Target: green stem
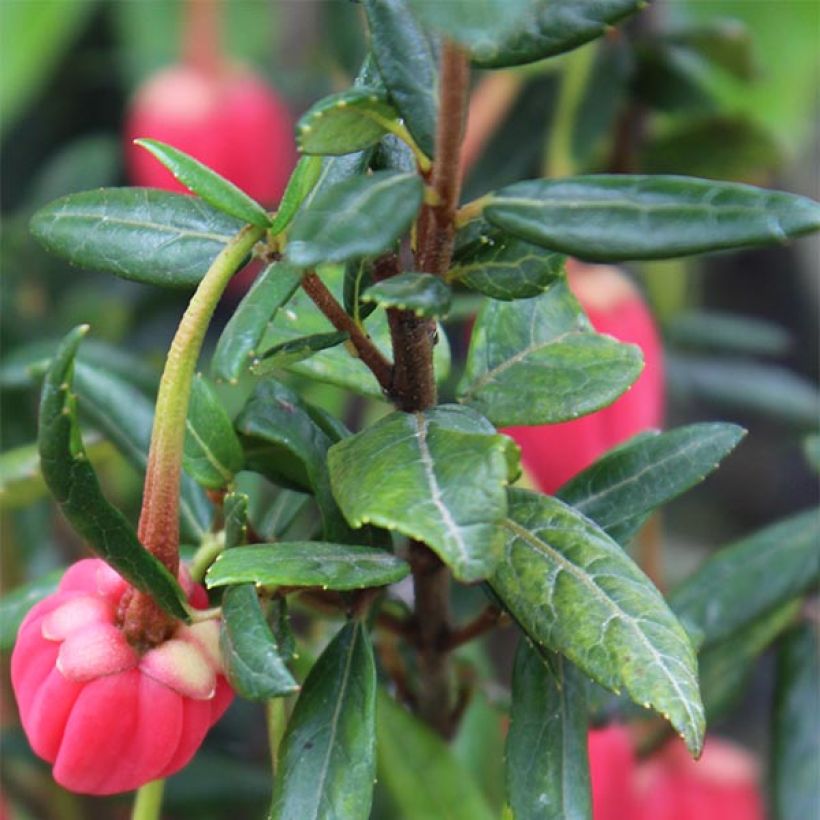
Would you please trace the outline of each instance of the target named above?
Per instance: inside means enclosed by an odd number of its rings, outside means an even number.
[[[200,545],[190,562],[189,571],[192,580],[197,583],[201,583],[207,570],[213,562],[225,548],[224,532],[218,534],[208,533],[204,536]]]
[[[179,562],[179,494],[186,421],[192,380],[204,337],[217,303],[230,279],[265,231],[261,228],[246,225],[228,244],[216,258],[195,292],[183,316],[168,353],[158,392],[138,533],[141,543],[176,576]]]
[[[147,783],[137,791],[132,810],[131,820],[159,820],[161,813],[165,782],[165,780],[161,779]]]

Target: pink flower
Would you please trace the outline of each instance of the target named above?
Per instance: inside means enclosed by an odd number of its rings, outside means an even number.
[[[234,694],[225,679],[219,649],[219,623],[214,619],[188,626],[180,623],[170,639],[141,653],[129,644],[117,625],[118,606],[128,584],[100,559],[84,559],[68,568],[56,592],[35,605],[22,623],[12,657],[11,676],[23,728],[35,753],[52,764],[55,781],[71,791],[100,795],[129,791],[151,781],[174,774],[190,761],[208,731],[229,705]],[[193,607],[204,608],[208,603],[203,589],[185,576],[180,577]]]
[[[147,151],[132,144],[135,138],[153,138],[167,143],[191,155],[231,181],[253,198],[269,206],[279,201],[297,159],[292,118],[285,104],[263,80],[247,69],[226,63],[214,71],[186,65],[175,65],[153,75],[136,93],[127,116],[125,128],[125,149],[128,174],[132,184],[188,193],[186,189]]]
[[[504,429],[521,447],[524,466],[543,492],[553,493],[564,483],[591,464],[606,451],[641,431],[661,426],[663,419],[664,390],[663,379],[662,347],[652,316],[636,288],[616,267],[594,266],[573,262],[568,267],[570,286],[598,332],[610,335],[621,341],[636,344],[643,350],[645,366],[641,375],[631,389],[606,408],[575,420],[558,424],[526,427],[517,426]]]
[[[588,746],[593,811],[594,820],[633,820],[635,809],[634,780],[636,764],[631,737],[625,726],[613,725],[602,729],[589,731]]]

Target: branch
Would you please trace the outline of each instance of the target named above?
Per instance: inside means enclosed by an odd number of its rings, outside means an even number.
[[[500,625],[507,619],[504,612],[492,605],[487,607],[474,619],[462,627],[451,632],[448,637],[443,648],[450,651],[472,640],[485,634]]]

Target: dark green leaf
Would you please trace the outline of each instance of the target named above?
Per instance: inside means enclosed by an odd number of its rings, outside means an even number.
[[[40,407],[38,440],[43,477],[71,525],[88,543],[93,550],[135,587],[150,595],[170,614],[185,621],[189,620],[186,597],[176,580],[161,563],[140,544],[130,523],[103,496],[95,473],[84,450],[76,417],[76,399],[71,390],[74,356],[88,328],[82,325],[69,333],[51,363],[43,386]]]
[[[699,482],[716,469],[720,461],[735,448],[745,434],[744,430],[736,425],[725,423],[701,423],[687,426],[656,435],[644,435],[629,441],[607,454],[576,476],[559,490],[557,496],[591,519],[619,543],[625,544],[634,536],[636,519],[639,524],[644,515],[681,494]]]
[[[511,440],[498,434],[486,420],[470,409],[444,404],[424,413],[394,412],[362,432],[332,446],[327,457],[334,496],[352,527],[373,523],[425,542],[449,565],[458,579],[468,583],[485,578],[492,572],[501,554],[503,534],[498,525],[506,513],[505,488],[518,455]]]
[[[30,609],[40,601],[55,591],[65,570],[61,568],[14,589],[0,597],[0,651],[8,651],[14,646],[20,625]]]
[[[385,400],[380,386],[371,372],[358,358],[351,355],[346,346],[337,346],[320,352],[310,358],[294,364],[288,370],[314,380],[333,384],[371,398]],[[261,348],[302,337],[307,334],[334,332],[335,328],[314,304],[306,294],[299,292],[294,296],[287,309],[279,312],[263,340]],[[391,337],[384,309],[376,309],[363,326],[374,344],[389,358],[391,350]],[[450,350],[444,330],[439,327],[438,342],[434,349],[434,360],[436,376],[439,382],[447,377],[450,365]],[[334,266],[322,272],[322,279],[337,299],[341,302],[344,273],[341,268]]]
[[[642,367],[641,352],[636,346],[622,344],[609,337],[596,334],[562,278],[540,296],[509,302],[489,301],[480,312],[472,336],[465,373],[458,389],[459,400],[476,408],[497,425],[553,423],[579,417],[611,403],[635,381]]]
[[[75,369],[75,385],[81,411],[109,439],[140,474],[145,472],[153,422],[154,409],[150,400],[137,390],[119,378],[98,368],[77,363]],[[198,542],[210,526],[213,514],[211,505],[202,489],[188,475],[183,475],[181,480],[180,523],[182,537]]]
[[[352,262],[348,262],[345,267],[343,287],[343,303],[345,311],[351,316],[362,322],[378,307],[375,303],[362,304],[361,297],[365,289],[371,285],[373,280],[373,264],[366,260],[358,260]]]
[[[670,30],[664,36],[664,41],[693,53],[741,81],[749,81],[754,79],[757,71],[751,32],[743,22],[736,19],[725,18],[713,20],[706,24],[701,24]]]
[[[506,746],[506,772],[508,800],[515,818],[592,818],[587,750],[587,726],[585,692],[582,678],[572,664],[560,655],[546,651],[544,658],[525,637],[519,641],[513,673],[510,725]]]
[[[266,350],[253,360],[251,371],[256,375],[264,375],[274,371],[283,369],[308,358],[323,350],[334,347],[346,341],[350,335],[346,332],[334,332],[314,334],[282,342]]]
[[[332,495],[326,462],[327,452],[333,441],[314,421],[307,407],[296,393],[289,388],[272,380],[266,380],[259,384],[236,420],[236,428],[242,435],[247,467],[263,474],[275,482],[315,493],[323,521],[325,537],[334,540],[347,541],[355,537],[348,529]]]
[[[216,378],[235,382],[257,354],[257,349],[266,329],[278,310],[292,297],[302,278],[302,271],[283,262],[276,262],[265,269],[242,300],[226,325],[219,339],[211,363],[211,370]]]
[[[296,217],[290,230],[286,254],[289,261],[302,268],[309,268],[322,263],[339,262],[376,255],[390,248],[409,228],[421,205],[423,193],[423,183],[416,174],[400,174],[381,170],[368,176],[359,176],[339,182],[316,195],[308,207],[302,209]]]
[[[556,281],[562,272],[565,258],[562,254],[553,253],[492,228],[482,220],[477,220],[477,226],[471,233],[471,240],[464,242],[455,255],[453,265],[447,276],[449,281],[457,281],[494,299],[509,300],[534,297],[540,294]]]
[[[248,495],[238,492],[231,492],[225,496],[223,504],[224,526],[224,549],[230,549],[245,544],[247,539],[247,525]]]
[[[321,176],[323,167],[321,158],[313,156],[301,157],[289,180],[269,232],[275,236],[285,229],[290,223],[304,201],[311,192]]]
[[[165,143],[152,139],[136,139],[135,144],[147,150],[169,170],[177,180],[208,203],[217,209],[244,222],[265,228],[271,225],[271,221],[264,208],[232,183],[191,156]]]
[[[709,90],[699,66],[683,49],[674,48],[656,39],[645,39],[633,48],[633,58],[636,63],[629,90],[636,103],[652,110],[682,117],[702,116],[714,112],[716,108],[713,94]]]
[[[204,487],[215,489],[223,488],[231,482],[235,474],[243,468],[244,458],[242,448],[231,421],[218,396],[200,373],[196,375],[192,385],[187,420],[183,462],[186,472]]]
[[[504,556],[490,584],[528,635],[540,645],[562,653],[598,683],[617,692],[623,686],[633,700],[664,715],[683,737],[691,751],[697,755],[703,741],[704,715],[698,689],[695,652],[688,637],[658,591],[617,544],[588,519],[556,499],[521,490],[511,490],[509,517],[504,524],[507,536]]]
[[[451,750],[442,739],[383,692],[379,690],[378,703],[378,761],[379,781],[385,785],[402,818],[440,818],[448,820],[492,820],[496,816],[485,801],[478,786],[468,772],[461,766]]]
[[[806,460],[811,468],[816,472],[820,473],[820,434],[812,434],[804,439],[803,444],[803,449]]]
[[[220,645],[229,681],[239,695],[250,700],[263,700],[292,694],[300,688],[288,670],[280,655],[276,641],[263,613],[255,588],[252,584],[242,584],[228,588],[222,598],[222,628],[220,636]],[[239,554],[244,550],[237,550],[225,554]]]
[[[331,155],[349,154],[374,145],[397,124],[398,113],[388,101],[386,93],[377,88],[354,87],[317,101],[301,118],[297,125],[297,139],[300,151],[306,154]]]
[[[557,180],[530,180],[512,185],[495,193],[483,212],[490,222],[528,241],[586,259],[609,261],[668,258],[730,248],[777,244],[820,228],[820,205],[803,197],[736,183],[724,183],[694,178],[669,176],[600,175]]]
[[[319,587],[337,590],[347,590],[386,585],[397,582],[409,573],[409,564],[386,551],[369,547],[307,541],[303,542],[278,542],[274,544],[258,544],[222,553],[209,570],[206,581],[209,587],[248,583],[255,583],[267,586]]]
[[[431,317],[445,316],[449,310],[452,294],[450,289],[440,277],[429,274],[406,272],[377,283],[367,289],[361,298],[366,302],[374,302],[389,307],[412,311],[418,316]]]
[[[817,429],[820,393],[816,384],[783,367],[758,363],[741,359],[675,355],[667,357],[667,376],[673,392],[687,399],[697,398],[712,402],[721,407],[757,414],[800,429]]]
[[[276,778],[270,820],[316,820],[328,818],[343,818],[347,820],[365,820],[369,817],[375,773],[375,730],[376,670],[370,642],[364,626],[359,622],[351,622],[343,627],[313,666],[297,702],[282,743],[280,763]]]
[[[791,599],[816,582],[820,573],[820,551],[817,547],[820,536],[820,514],[815,510],[808,510],[792,516],[719,550],[669,596],[669,604],[683,622],[704,633],[706,646],[728,637],[735,631],[768,610]]]
[[[820,678],[820,643],[816,624],[807,621],[799,630],[795,630],[783,644],[778,655],[772,750],[772,806],[774,820],[800,820],[811,817],[816,813],[818,774],[820,770],[820,690],[817,683]]]
[[[782,326],[761,318],[710,310],[696,310],[678,314],[671,319],[665,328],[665,337],[674,344],[682,347],[722,352],[774,356],[784,355],[792,345],[792,338],[789,332]]]
[[[365,0],[365,10],[370,31],[370,45],[382,78],[409,131],[420,148],[429,157],[433,157],[435,145],[435,127],[438,109],[438,80],[435,54],[431,42],[414,17],[406,0]]]
[[[45,206],[32,217],[31,231],[46,249],[78,266],[114,274],[124,278],[167,287],[191,287],[199,282],[216,256],[242,227],[242,222],[224,214],[197,198],[153,189],[127,188],[108,188],[68,195]]]
[[[533,0],[529,13],[488,51],[473,55],[474,62],[483,67],[497,68],[528,63],[571,50],[589,41],[603,36],[616,23],[646,6],[646,0]]]

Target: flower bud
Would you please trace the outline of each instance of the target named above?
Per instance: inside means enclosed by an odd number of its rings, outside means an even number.
[[[52,764],[55,781],[73,792],[101,795],[130,791],[156,779],[167,777],[184,767],[196,752],[209,728],[220,718],[234,696],[225,678],[219,648],[219,622],[210,619],[190,626],[180,623],[168,641],[142,650],[129,645],[117,624],[120,602],[129,585],[100,559],[85,559],[69,567],[56,592],[42,600],[28,613],[20,628],[11,661],[12,682],[23,728],[35,753]],[[208,606],[204,590],[191,582],[186,573],[180,577],[192,605],[197,608]]]

